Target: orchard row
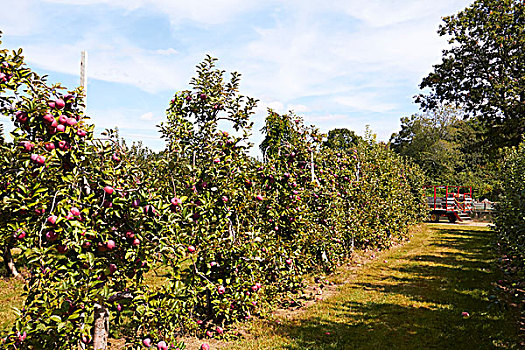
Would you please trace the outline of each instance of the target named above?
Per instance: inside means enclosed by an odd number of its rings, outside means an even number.
[[[0,109],[14,124],[13,141],[1,143],[0,241],[4,247],[4,259],[15,276],[21,266],[26,283],[25,302],[13,329],[2,336],[3,348],[29,349],[105,348],[108,337],[125,338],[128,348],[181,348],[185,345],[177,341],[183,334],[196,334],[202,337],[221,337],[235,321],[246,321],[264,309],[302,291],[306,274],[331,271],[357,248],[384,247],[406,238],[409,226],[418,221],[422,213],[422,178],[417,169],[390,151],[386,145],[375,142],[372,136],[328,145],[317,128],[303,126],[301,118],[291,113],[283,116],[269,110],[266,121],[263,163],[249,156],[251,119],[257,101],[239,94],[239,75],[233,72],[228,80],[209,57],[199,65],[190,90],[178,92],[169,105],[166,121],[158,127],[167,144],[165,151],[155,154],[139,147],[127,147],[113,131],[107,131],[103,139],[96,139],[83,111],[82,90],[64,92],[60,86],[51,86],[24,65],[21,52],[0,51]],[[218,124],[230,123],[230,133],[219,130]],[[10,248],[19,248],[22,253],[13,259]]]

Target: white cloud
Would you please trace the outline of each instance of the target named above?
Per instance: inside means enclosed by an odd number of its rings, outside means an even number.
[[[148,121],[154,120],[155,117],[154,116],[153,112],[149,112],[142,114],[140,117],[141,120],[150,120]]]

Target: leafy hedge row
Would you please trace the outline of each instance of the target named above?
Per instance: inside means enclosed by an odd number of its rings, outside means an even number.
[[[518,147],[511,151],[506,161],[502,171],[503,177],[503,194],[499,204],[495,220],[496,229],[498,233],[499,245],[507,255],[513,268],[522,280],[525,274],[525,167],[525,142]]]
[[[103,344],[108,334],[105,324],[111,323],[110,335],[126,338],[129,347],[183,348],[176,338],[191,331],[202,336],[221,336],[225,326],[259,313],[262,307],[301,290],[305,274],[322,270],[331,271],[356,248],[385,247],[407,236],[408,227],[422,217],[422,178],[418,170],[369,136],[350,147],[330,148],[316,128],[304,126],[300,117],[269,112],[265,125],[264,163],[249,156],[252,113],[258,101],[238,94],[239,74],[233,73],[228,81],[209,57],[197,67],[197,77],[191,80],[192,90],[177,92],[168,109],[166,122],[159,127],[167,146],[159,155],[127,148],[111,131],[104,140],[96,140],[82,110],[81,90],[62,93],[59,86],[48,87],[44,80],[24,66],[20,53],[1,50],[0,67],[6,79],[0,82],[2,113],[11,117],[15,125],[14,142],[0,145],[2,180],[0,191],[3,209],[0,219],[0,240],[5,249],[19,247],[29,275],[24,308],[12,330],[3,339],[4,345],[13,348],[43,348],[68,349],[80,343],[87,347]],[[143,282],[158,272],[161,287],[153,287]],[[228,122],[233,134],[218,130]]]

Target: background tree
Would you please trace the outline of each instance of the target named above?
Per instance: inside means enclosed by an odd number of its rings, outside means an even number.
[[[325,142],[325,146],[337,151],[347,151],[352,149],[356,147],[362,139],[361,137],[355,134],[355,132],[345,128],[337,128],[329,131],[327,138]]]
[[[494,150],[506,146],[515,146],[522,140],[525,126],[525,5],[521,0],[477,0],[469,7],[455,15],[444,18],[444,24],[438,30],[439,36],[450,36],[449,42],[450,48],[443,51],[442,63],[434,66],[434,71],[424,78],[420,87],[430,89],[429,93],[420,95],[415,99],[426,111],[435,109],[439,104],[454,104],[461,107],[467,116],[477,117],[489,126],[486,130],[489,136],[486,141],[491,143]]]

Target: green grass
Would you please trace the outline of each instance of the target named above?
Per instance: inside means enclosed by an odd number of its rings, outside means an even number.
[[[12,327],[16,319],[16,314],[13,308],[22,308],[23,298],[20,296],[23,291],[23,286],[24,284],[20,281],[13,278],[9,279],[0,278],[0,331],[8,330]]]
[[[415,233],[410,243],[380,254],[376,260],[355,271],[344,272],[342,277],[348,279],[336,295],[312,306],[304,312],[285,318],[255,322],[249,328],[247,338],[220,346],[226,349],[436,349],[505,349],[518,348],[517,329],[511,316],[488,301],[493,289],[492,283],[500,278],[500,273],[493,264],[494,258],[491,247],[493,233],[487,228],[463,226],[427,225]],[[464,311],[470,313],[469,317],[461,316]]]

